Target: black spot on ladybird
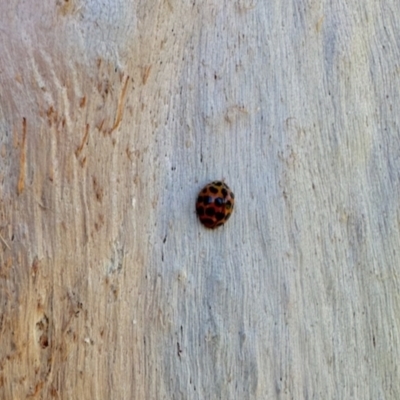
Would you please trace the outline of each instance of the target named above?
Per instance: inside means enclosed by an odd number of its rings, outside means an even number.
[[[204,208],[202,206],[198,206],[196,209],[197,215],[199,216],[203,216],[204,214]]]
[[[221,212],[217,212],[216,214],[215,212],[215,216],[218,221],[223,220],[225,217],[225,213]]]
[[[204,196],[203,199],[203,203],[206,205],[210,204],[214,201],[213,200],[211,196]]]
[[[209,227],[212,227],[214,224],[214,220],[210,218],[203,218],[201,221],[203,224]]]
[[[215,215],[215,211],[214,208],[206,208],[205,213],[207,216],[211,216],[211,217]]]

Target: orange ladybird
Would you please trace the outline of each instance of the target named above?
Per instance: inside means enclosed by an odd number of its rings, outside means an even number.
[[[214,229],[224,224],[229,218],[233,210],[234,202],[234,195],[230,188],[223,182],[219,181],[213,181],[205,186],[200,192],[197,198],[196,205],[196,212],[202,224],[207,228]]]

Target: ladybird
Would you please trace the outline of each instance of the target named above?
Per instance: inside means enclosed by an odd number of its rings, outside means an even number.
[[[196,205],[196,212],[202,224],[207,228],[214,229],[224,224],[229,218],[233,210],[234,202],[234,194],[228,186],[223,181],[213,181],[205,186],[200,192],[197,198]]]

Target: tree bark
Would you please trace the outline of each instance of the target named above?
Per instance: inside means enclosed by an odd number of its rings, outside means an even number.
[[[400,35],[395,16],[400,15],[400,3],[394,0],[342,2],[220,1],[54,1],[9,0],[0,4],[0,307],[0,399],[129,399],[400,399],[399,361],[400,357],[399,212],[400,187],[399,92]],[[237,196],[232,218],[220,229],[207,230],[196,219],[195,202],[198,191],[209,181],[224,179]]]

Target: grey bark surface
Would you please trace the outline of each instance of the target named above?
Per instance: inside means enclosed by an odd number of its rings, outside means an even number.
[[[85,399],[400,399],[400,285],[399,281],[400,61],[399,1],[392,1],[191,1],[12,1],[0,4],[0,399],[42,398]],[[197,193],[207,182],[223,178],[236,194],[236,209],[227,225],[212,232],[199,225],[194,209]]]

